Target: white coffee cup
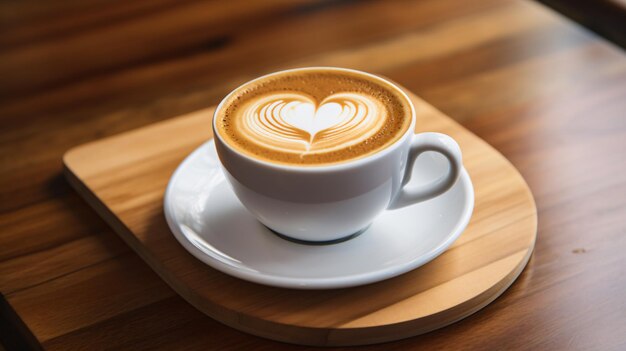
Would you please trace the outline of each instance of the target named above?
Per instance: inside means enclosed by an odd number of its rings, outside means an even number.
[[[252,158],[230,147],[218,133],[214,118],[213,127],[217,152],[225,174],[239,200],[262,224],[282,236],[292,240],[314,243],[330,243],[348,239],[364,231],[380,213],[414,204],[438,196],[452,187],[459,177],[462,167],[462,155],[458,144],[448,135],[437,133],[426,133],[414,134],[416,120],[414,107],[411,102],[411,124],[406,133],[393,144],[369,156],[337,164],[322,166],[303,166],[285,165]],[[426,185],[412,186],[410,182],[413,166],[419,155],[428,150],[442,154],[449,161],[448,171],[438,179]],[[404,95],[410,104],[410,99],[399,87],[384,79],[368,73],[345,69],[323,67],[329,70],[347,71],[363,75]],[[228,96],[217,106],[216,115],[221,110]],[[279,72],[294,72],[300,69]]]

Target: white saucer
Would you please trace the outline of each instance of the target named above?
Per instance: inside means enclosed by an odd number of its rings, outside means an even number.
[[[472,213],[474,202],[473,186],[467,172],[463,170],[461,178],[453,188],[439,197],[402,209],[383,212],[365,232],[351,240],[331,245],[304,245],[282,239],[258,222],[241,204],[231,189],[221,170],[214,143],[210,141],[202,145],[183,161],[173,175],[166,191],[164,205],[166,219],[176,239],[194,256],[214,268],[235,277],[262,284],[296,289],[322,289],[351,287],[384,280],[412,270],[432,260],[445,251],[460,235],[468,223]],[[412,182],[426,182],[444,173],[447,165],[442,156],[434,153],[425,153],[417,160]]]

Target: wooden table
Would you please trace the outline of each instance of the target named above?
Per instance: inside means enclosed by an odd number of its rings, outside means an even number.
[[[534,256],[519,280],[502,296],[478,314],[445,328],[425,335],[368,349],[581,349],[622,350],[626,348],[626,60],[625,52],[537,3],[519,0],[338,1],[212,2],[160,0],[115,1],[87,0],[79,2],[7,2],[0,4],[0,144],[0,289],[2,293],[0,333],[7,349],[30,346],[56,350],[228,349],[257,350],[305,349],[240,333],[206,317],[181,299],[124,244],[68,185],[62,176],[61,155],[70,147],[215,104],[234,86],[260,74],[287,67],[310,65],[346,66],[385,75],[406,86],[500,150],[523,174],[533,191],[539,209],[539,235]]]

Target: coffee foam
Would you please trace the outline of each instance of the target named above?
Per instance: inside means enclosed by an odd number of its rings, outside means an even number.
[[[355,73],[325,69],[311,69],[276,74],[244,85],[228,97],[216,117],[217,131],[231,147],[250,156],[274,163],[308,165],[332,164],[367,156],[393,143],[407,130],[411,120],[411,111],[406,98],[396,91],[371,78]]]

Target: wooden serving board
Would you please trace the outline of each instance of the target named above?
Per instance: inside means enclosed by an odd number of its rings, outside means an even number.
[[[491,302],[513,283],[528,262],[536,239],[537,219],[534,201],[527,185],[515,168],[499,153],[482,140],[416,96],[411,95],[417,111],[417,132],[434,131],[449,134],[459,142],[463,151],[464,164],[475,186],[475,207],[473,216],[466,230],[450,249],[430,263],[406,274],[378,283],[347,289],[305,291],[269,287],[236,279],[207,266],[183,249],[170,232],[164,217],[162,202],[168,180],[179,163],[193,150],[211,137],[211,121],[214,107],[77,147],[67,152],[64,157],[66,175],[73,186],[138,254],[176,291],[191,304],[211,317],[234,328],[260,336],[292,343],[312,345],[361,345],[400,339],[420,334],[448,325],[477,311]]]

